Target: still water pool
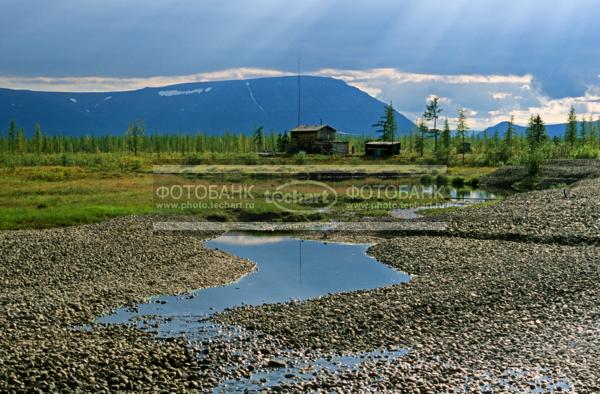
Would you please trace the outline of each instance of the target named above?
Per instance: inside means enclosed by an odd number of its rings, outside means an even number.
[[[253,261],[257,266],[255,271],[228,285],[198,290],[188,295],[157,296],[133,308],[123,308],[110,315],[99,318],[98,323],[131,323],[156,332],[161,336],[185,335],[192,338],[199,339],[210,334],[205,320],[211,315],[229,308],[246,305],[257,305],[315,298],[333,293],[376,288],[409,281],[408,275],[380,263],[366,254],[368,244],[335,243],[311,240],[302,240],[287,236],[230,233],[206,242],[207,246]]]

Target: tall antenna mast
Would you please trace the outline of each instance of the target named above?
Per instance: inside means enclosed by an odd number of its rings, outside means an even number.
[[[297,126],[300,126],[300,108],[301,110],[300,103],[300,58],[298,58],[298,98],[297,117]]]

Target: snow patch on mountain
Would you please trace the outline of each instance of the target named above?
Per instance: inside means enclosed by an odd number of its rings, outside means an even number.
[[[262,112],[266,114],[266,112],[264,109],[256,100],[251,89],[250,84],[247,80],[245,83],[248,89],[250,96],[251,100],[257,105]]]
[[[162,90],[158,92],[158,95],[163,97],[167,97],[183,95],[200,94],[204,92],[210,92],[211,88],[209,87],[207,88],[201,88],[190,90]]]

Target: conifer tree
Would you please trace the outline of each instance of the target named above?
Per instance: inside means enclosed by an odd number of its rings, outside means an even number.
[[[442,145],[445,151],[449,151],[450,150],[451,140],[451,131],[449,125],[448,118],[446,118],[444,122],[444,128],[442,134]]]
[[[458,140],[459,140],[461,145],[462,161],[464,164],[465,160],[465,149],[466,151],[465,137],[466,133],[469,129],[466,123],[466,110],[462,108],[458,110],[458,122],[456,130]]]
[[[429,121],[433,120],[433,129],[431,129],[431,133],[433,134],[434,138],[434,151],[437,152],[437,142],[438,138],[439,130],[437,130],[437,120],[439,117],[439,115],[443,110],[439,104],[439,98],[435,95],[426,105],[426,109],[423,115],[424,119]]]
[[[502,161],[506,161],[512,157],[513,153],[513,145],[515,137],[514,134],[514,116],[511,116],[507,129],[504,135],[503,141],[503,145],[501,150],[502,152]]]
[[[530,150],[534,151],[538,149],[547,139],[546,127],[544,123],[539,114],[535,115],[532,115],[530,119],[529,124],[527,131],[527,139],[529,146]]]
[[[395,117],[395,111],[391,102],[389,105],[385,105],[384,109],[384,113],[379,121],[372,126],[376,128],[376,132],[381,134],[380,139],[384,141],[394,141],[397,129],[397,125]]]
[[[19,154],[23,154],[27,151],[26,147],[26,143],[25,132],[23,128],[20,128],[17,134],[16,141],[16,149]]]
[[[41,128],[39,124],[35,124],[34,139],[33,143],[34,147],[34,151],[39,155],[42,151],[42,135]]]
[[[264,137],[263,126],[258,126],[260,127],[255,127],[253,133],[253,140],[255,147],[256,151],[262,151],[264,148]]]
[[[16,144],[15,143],[17,130],[15,129],[17,128],[16,123],[13,119],[9,124],[8,133],[8,147],[9,153],[14,153]]]
[[[417,149],[419,152],[420,157],[423,157],[424,155],[425,137],[428,132],[428,128],[423,119],[420,119],[418,125],[418,129],[419,133],[417,137]]]
[[[135,156],[137,156],[138,151],[141,140],[144,134],[144,127],[141,122],[133,121],[129,126],[126,132],[127,145],[128,145],[130,152],[133,151]]]
[[[565,129],[564,140],[572,147],[576,145],[577,139],[577,118],[575,112],[575,107],[571,106],[568,116],[568,120]]]
[[[508,123],[508,126],[504,136],[504,143],[507,150],[511,150],[513,142],[514,136],[514,115],[513,115]]]

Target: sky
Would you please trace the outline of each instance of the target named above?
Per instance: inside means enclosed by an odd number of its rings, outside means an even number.
[[[385,102],[390,102],[413,121],[422,114],[427,99],[434,95],[441,97],[444,115],[454,122],[458,108],[467,108],[471,128],[489,127],[514,115],[518,123],[524,124],[531,113],[540,113],[547,123],[564,122],[572,104],[580,116],[599,118],[600,112],[600,28],[598,13],[600,0],[417,0],[296,0],[292,1],[270,0],[101,0],[0,0],[0,87],[52,91],[113,91],[186,82],[296,74],[299,57],[303,74],[328,76],[339,78]]]

